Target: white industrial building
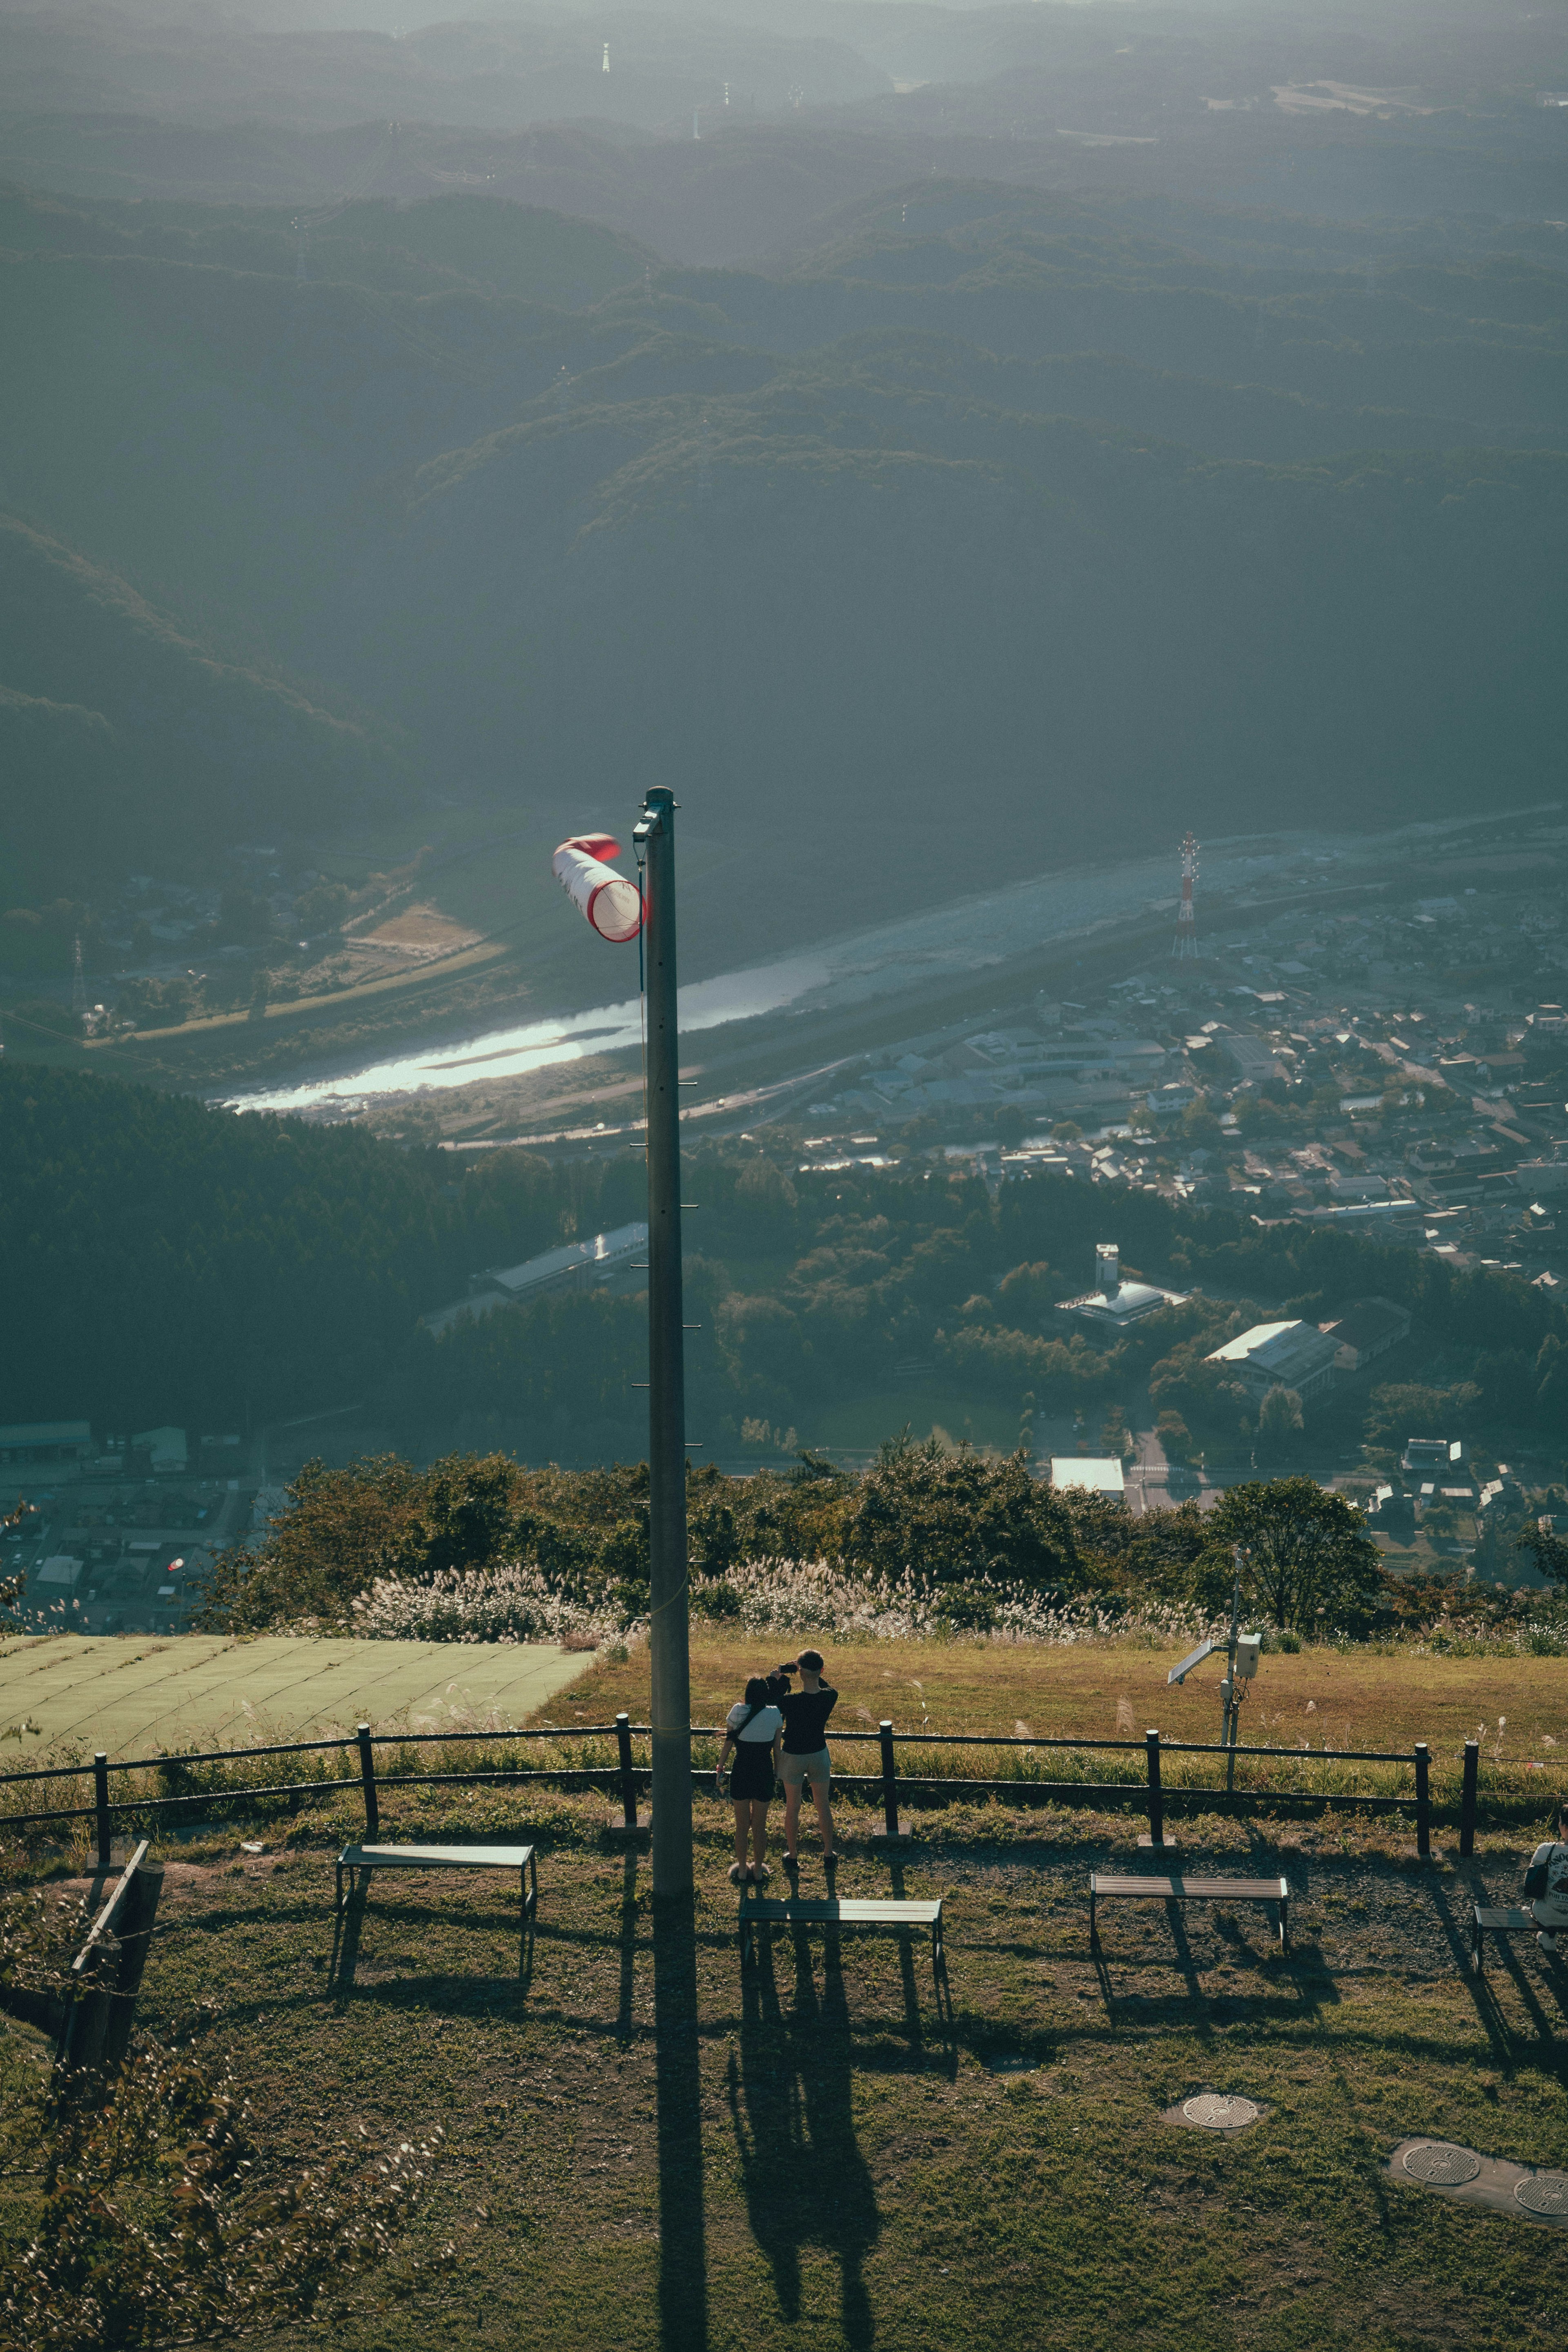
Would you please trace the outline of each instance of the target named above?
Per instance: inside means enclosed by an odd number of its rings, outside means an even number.
[[[0,1465],[45,1465],[86,1460],[94,1454],[90,1424],[83,1420],[22,1424],[0,1425]]]
[[[1050,1484],[1053,1488],[1089,1492],[1109,1499],[1121,1500],[1124,1495],[1124,1475],[1121,1462],[1114,1457],[1050,1457]]]
[[[1307,1400],[1332,1386],[1340,1344],[1315,1326],[1300,1319],[1257,1324],[1210,1353],[1205,1360],[1224,1365],[1241,1381],[1254,1400],[1259,1402],[1274,1388],[1280,1385]]]
[[[505,1304],[528,1304],[560,1288],[593,1288],[637,1270],[647,1258],[649,1228],[644,1223],[634,1223],[554,1248],[509,1268],[491,1268],[470,1276],[470,1296],[425,1318],[426,1328],[437,1331],[463,1313],[484,1315]]]

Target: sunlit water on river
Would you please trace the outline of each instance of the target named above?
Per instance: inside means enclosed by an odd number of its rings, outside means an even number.
[[[1161,907],[1173,907],[1179,864],[1173,854],[1136,863],[1036,877],[803,951],[800,955],[694,983],[679,991],[679,1026],[688,1035],[761,1014],[839,1009],[948,974],[954,978]],[[226,1098],[232,1108],[350,1117],[381,1099],[495,1081],[637,1045],[640,1034],[639,1003],[634,995],[614,1004],[492,1032],[468,1042],[416,1047],[345,1075],[237,1094]],[[1201,891],[1233,893],[1250,884],[1328,880],[1324,869],[1345,858],[1360,863],[1397,841],[1463,828],[1459,819],[1378,837],[1277,835],[1205,848]],[[606,948],[606,955],[633,959],[628,948]]]

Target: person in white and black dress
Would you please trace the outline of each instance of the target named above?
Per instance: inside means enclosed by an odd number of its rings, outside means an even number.
[[[837,1704],[837,1691],[823,1680],[824,1658],[816,1650],[802,1650],[796,1660],[775,1668],[775,1678],[786,1685],[779,1700],[784,1724],[783,1753],[780,1769],[785,1794],[785,1870],[793,1874],[798,1870],[798,1824],[803,1787],[809,1784],[815,1802],[826,1868],[831,1873],[837,1864],[830,1802],[831,1767],[825,1727]],[[797,1673],[802,1685],[798,1692],[788,1688],[788,1678]]]
[[[774,1792],[783,1726],[777,1682],[760,1676],[748,1679],[743,1700],[728,1711],[725,1739],[716,1772],[716,1783],[721,1785],[726,1766],[733,1757],[730,1790],[734,1810],[735,1859],[728,1874],[732,1884],[764,1884],[771,1874],[765,1859],[767,1813]],[[747,1863],[748,1836],[752,1849],[752,1862]]]

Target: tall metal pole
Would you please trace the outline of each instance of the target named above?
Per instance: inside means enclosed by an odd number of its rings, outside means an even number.
[[[693,1889],[691,1768],[686,1494],[676,940],[674,794],[656,787],[644,797],[645,814],[633,832],[645,859],[648,1226],[649,1230],[649,1451],[653,1890],[656,1899],[690,1897]]]

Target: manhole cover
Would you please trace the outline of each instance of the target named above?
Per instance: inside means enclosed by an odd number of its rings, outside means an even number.
[[[1516,2200],[1530,2212],[1554,2219],[1568,2218],[1568,2175],[1553,2172],[1543,2172],[1517,2182],[1514,2192]]]
[[[1458,2186],[1476,2179],[1481,2169],[1480,2159],[1468,2149],[1447,2144],[1420,2143],[1406,2151],[1403,2159],[1404,2168],[1413,2177],[1431,2185]]]
[[[1204,2094],[1184,2102],[1183,2114],[1189,2122],[1202,2126],[1222,2130],[1240,2128],[1258,2121],[1259,2110],[1256,2104],[1247,2098],[1209,2094]]]

